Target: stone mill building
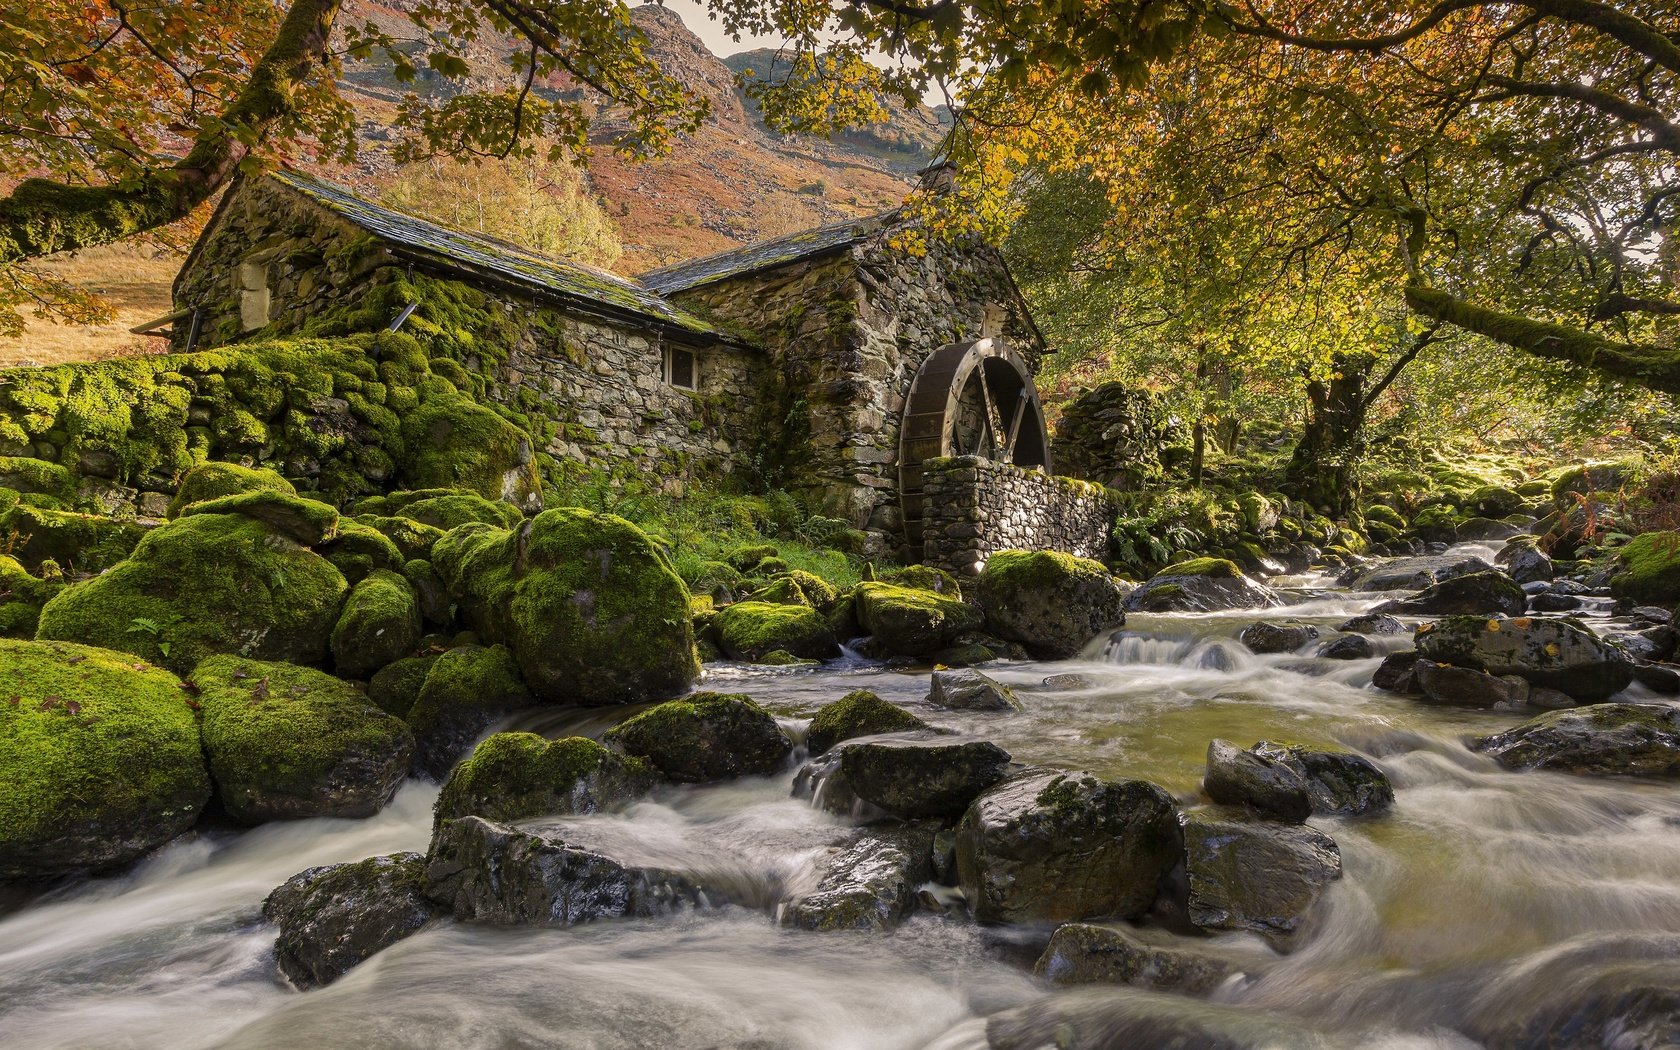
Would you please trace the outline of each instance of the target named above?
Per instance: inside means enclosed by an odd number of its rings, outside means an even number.
[[[513,403],[535,396],[561,425],[546,452],[596,468],[660,478],[670,487],[726,477],[787,488],[815,512],[865,530],[874,549],[970,570],[992,550],[1025,545],[1100,556],[1113,515],[1097,488],[1057,478],[1032,377],[1047,348],[999,252],[979,242],[933,243],[919,254],[899,243],[906,223],[897,212],[831,225],[626,278],[408,216],[301,173],[282,172],[235,183],[212,218],[175,282],[172,336],[176,350],[209,348],[256,336],[306,331],[312,318],[369,300],[378,286],[418,275],[464,283],[488,294],[516,323],[516,343],[497,368],[493,396]],[[404,324],[419,305],[368,321],[388,328]]]

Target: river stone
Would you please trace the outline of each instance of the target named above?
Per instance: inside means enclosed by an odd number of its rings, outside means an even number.
[[[1305,777],[1301,771],[1268,755],[1242,750],[1230,742],[1216,739],[1209,743],[1203,787],[1209,797],[1217,803],[1251,808],[1263,816],[1295,823],[1304,822],[1312,811]]]
[[[806,744],[811,756],[821,755],[840,742],[858,737],[929,729],[928,724],[918,717],[884,700],[870,690],[856,690],[818,710],[807,731]]]
[[[1184,825],[1184,842],[1191,922],[1205,929],[1248,930],[1281,939],[1294,934],[1326,885],[1342,875],[1339,849],[1331,838],[1313,827],[1232,819],[1216,814],[1195,814]]]
[[[620,724],[603,736],[605,742],[650,763],[670,780],[682,783],[704,783],[751,775],[768,776],[780,771],[793,746],[774,718],[746,695],[703,692],[660,704]]]
[[[1089,773],[1040,770],[1008,780],[976,799],[958,826],[956,849],[959,880],[976,919],[983,922],[1063,921],[1100,917],[1135,918],[1152,907],[1166,874],[1180,861],[1183,848],[1176,807],[1166,791],[1141,779],[1108,783]]]
[[[1145,943],[1121,928],[1087,923],[1068,923],[1058,927],[1035,966],[1035,974],[1058,984],[1121,984],[1201,995],[1213,991],[1234,971],[1222,960],[1191,951]]]
[[[1227,1005],[1167,992],[1125,988],[1081,988],[1068,990],[994,1014],[985,1024],[988,1050],[1243,1050],[1330,1050],[1347,1044],[1331,1042],[1289,1020],[1258,1010],[1251,1004]]]
[[[1546,590],[1532,596],[1529,607],[1536,612],[1567,612],[1581,608],[1585,603],[1581,596],[1552,590]]]
[[[1124,624],[1125,587],[1098,562],[1052,551],[1004,550],[991,554],[977,582],[976,595],[990,631],[1002,639],[1021,643],[1036,659],[1065,659],[1076,655],[1091,638]]]
[[[788,904],[780,916],[783,924],[816,931],[849,930],[885,931],[896,927],[916,907],[918,888],[932,877],[933,830],[928,827],[873,828],[836,852],[827,862],[816,890]]]
[[[881,653],[893,655],[926,656],[951,646],[961,636],[982,626],[982,615],[973,607],[954,597],[919,588],[880,582],[864,582],[855,589],[855,611],[860,627],[870,635]]]
[[[1513,580],[1520,584],[1553,580],[1556,571],[1552,559],[1545,553],[1534,547],[1522,547],[1513,551],[1506,562],[1506,569]]]
[[[660,868],[623,861],[565,840],[565,827],[533,822],[515,827],[472,816],[443,822],[434,837],[425,872],[425,894],[460,918],[498,925],[567,926],[607,918],[653,916],[700,900],[701,888],[684,875]]]
[[[968,669],[933,671],[927,703],[937,707],[955,710],[984,711],[1020,711],[1022,707],[1013,690],[976,670]]]
[[[852,793],[861,799],[901,818],[954,817],[964,812],[975,798],[1007,775],[1011,755],[990,741],[949,742],[945,741],[881,740],[845,744],[840,754],[839,772]]]
[[[530,706],[535,700],[521,677],[511,653],[505,646],[463,645],[445,651],[430,665],[406,717],[416,736],[416,768],[434,779],[441,779],[457,760],[491,724],[511,712]]]
[[[1633,678],[1632,663],[1626,656],[1594,635],[1577,621],[1565,618],[1488,618],[1469,616],[1455,616],[1418,627],[1415,637],[1420,658],[1484,671],[1497,676],[1516,674],[1535,685],[1557,689],[1583,701],[1600,701],[1624,689]]]
[[[1369,659],[1376,655],[1375,649],[1369,639],[1359,634],[1348,634],[1331,640],[1320,646],[1314,654],[1317,658],[1335,660],[1352,660]]]
[[[1435,615],[1478,614],[1520,616],[1527,610],[1528,598],[1521,585],[1497,570],[1486,570],[1451,577],[1431,586],[1408,598],[1382,603],[1373,612],[1408,615]]]
[[[1419,591],[1455,577],[1492,570],[1493,566],[1479,557],[1459,555],[1431,555],[1388,561],[1361,571],[1350,582],[1351,589],[1363,592],[1390,591]]]
[[[1669,664],[1644,664],[1635,666],[1634,671],[1636,681],[1660,695],[1669,696],[1680,695],[1680,666]]]
[[[1273,591],[1243,574],[1234,563],[1222,559],[1201,558],[1166,568],[1131,593],[1125,600],[1125,610],[1140,612],[1209,612],[1273,607],[1281,605],[1282,601]]]
[[[1260,621],[1247,626],[1238,634],[1238,640],[1255,654],[1294,653],[1320,636],[1317,626],[1297,621]]]
[[[653,769],[640,759],[622,755],[584,737],[571,737],[551,741],[532,733],[496,733],[480,743],[469,757],[452,770],[434,807],[438,821],[473,815],[503,822],[541,815],[584,814],[620,808],[648,793],[659,781]]]
[[[422,894],[426,864],[423,854],[406,852],[354,862],[315,867],[299,873],[269,894],[263,905],[264,918],[279,925],[276,952],[280,969],[298,988],[306,989],[326,985],[372,955],[418,931],[443,913]]]
[[[1599,776],[1627,776],[1665,778],[1680,776],[1680,707],[1663,704],[1603,704],[1546,713],[1505,732],[1478,739],[1471,746],[1489,753],[1507,768],[1548,770]]]
[[[1253,754],[1296,770],[1303,778],[1314,815],[1362,815],[1388,809],[1395,801],[1394,789],[1386,774],[1363,756],[1331,748],[1262,741],[1249,750]]]
[[[1515,675],[1495,676],[1481,671],[1418,659],[1413,668],[1414,681],[1424,697],[1433,702],[1478,707],[1513,707],[1528,703],[1531,687],[1527,681]]]
[[[1404,633],[1406,628],[1403,622],[1389,614],[1371,612],[1348,619],[1334,628],[1338,632],[1371,635],[1388,635]]]
[[[1680,939],[1670,932],[1607,932],[1574,938],[1498,975],[1490,987],[1477,997],[1476,1009],[1462,1029],[1490,1050],[1668,1050],[1680,1044]]]
[[[1418,691],[1415,682],[1415,666],[1419,658],[1416,650],[1404,650],[1391,653],[1383,659],[1373,674],[1372,686],[1382,690],[1412,695]]]

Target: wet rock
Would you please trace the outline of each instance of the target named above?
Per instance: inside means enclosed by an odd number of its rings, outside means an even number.
[[[1145,943],[1125,930],[1111,926],[1082,923],[1066,923],[1057,929],[1035,966],[1035,974],[1059,984],[1120,984],[1185,992],[1198,995],[1213,991],[1234,971],[1222,960],[1191,951]]]
[[[1680,707],[1663,704],[1602,704],[1546,713],[1507,731],[1476,740],[1472,746],[1491,755],[1509,769],[1546,770],[1599,776],[1680,777]]]
[[[883,655],[925,656],[950,646],[963,634],[981,627],[981,614],[973,607],[954,597],[919,588],[879,582],[866,582],[858,586],[855,593],[855,610],[860,627],[870,634]]]
[[[1555,575],[1555,566],[1550,557],[1535,547],[1523,547],[1513,551],[1506,563],[1506,569],[1513,580],[1520,584],[1552,580]]]
[[[1337,632],[1373,635],[1388,635],[1404,633],[1407,629],[1404,623],[1395,617],[1384,613],[1373,612],[1360,615],[1347,620],[1334,628]]]
[[[782,915],[782,923],[810,930],[887,930],[895,927],[916,908],[918,888],[932,877],[933,830],[922,827],[871,829],[836,853],[826,864],[820,883],[813,892],[787,905]]]
[[[934,672],[931,679],[931,688],[927,700],[933,706],[955,710],[984,711],[1018,711],[1022,709],[1013,689],[976,670],[960,669]]]
[[[1384,603],[1376,608],[1375,612],[1408,615],[1497,614],[1520,616],[1528,607],[1528,597],[1520,585],[1496,569],[1455,576],[1431,586],[1408,598]]]
[[[1531,689],[1527,681],[1514,675],[1494,676],[1481,671],[1419,659],[1413,669],[1414,681],[1423,696],[1434,702],[1479,707],[1516,707],[1527,703]]]
[[[1482,995],[1465,1031],[1490,1050],[1666,1050],[1680,1044],[1680,938],[1668,933],[1607,933],[1576,938],[1502,973]]]
[[[608,732],[603,739],[608,744],[647,761],[668,779],[684,783],[703,783],[750,775],[769,776],[780,770],[791,752],[792,744],[771,715],[746,696],[737,694],[697,693],[681,699],[666,702],[633,717]]]
[[[1633,609],[1631,614],[1635,619],[1645,621],[1655,626],[1669,625],[1672,621],[1673,615],[1670,609],[1654,606],[1640,606]]]
[[[1376,654],[1375,648],[1367,638],[1358,634],[1349,634],[1329,641],[1319,647],[1315,653],[1316,657],[1323,659],[1342,660],[1356,660],[1373,658]]]
[[[1297,621],[1259,621],[1246,627],[1238,634],[1238,640],[1255,654],[1294,653],[1320,636],[1317,626]]]
[[[520,676],[511,653],[503,646],[461,645],[442,653],[430,665],[406,717],[416,736],[416,767],[427,776],[441,780],[453,764],[493,722],[511,712],[530,706],[535,700]]]
[[[922,719],[884,700],[870,690],[856,690],[820,709],[813,719],[807,732],[806,742],[810,755],[821,755],[838,743],[853,738],[888,733],[924,730],[930,728]]]
[[[1061,673],[1044,677],[1042,684],[1047,688],[1059,690],[1082,690],[1090,687],[1092,683],[1087,677],[1076,673]]]
[[[990,741],[951,742],[881,740],[845,744],[840,753],[839,774],[856,797],[903,818],[954,817],[964,812],[976,797],[1007,776],[1010,754]]]
[[[1372,686],[1387,691],[1409,694],[1416,692],[1414,669],[1419,656],[1416,650],[1405,650],[1391,653],[1386,656],[1373,674]]]
[[[372,955],[414,933],[442,915],[442,910],[422,894],[426,864],[422,854],[407,852],[355,862],[316,867],[300,872],[268,895],[263,906],[263,916],[280,927],[275,949],[280,969],[297,987],[306,989],[326,985]]]
[[[1203,787],[1209,797],[1218,803],[1249,808],[1266,817],[1291,822],[1304,822],[1312,811],[1305,778],[1301,771],[1268,755],[1242,750],[1230,742],[1216,739],[1209,744]]]
[[[1295,934],[1327,884],[1341,876],[1341,856],[1333,839],[1310,826],[1231,819],[1215,814],[1195,814],[1185,823],[1184,836],[1191,921],[1205,929],[1247,930],[1282,939]]]
[[[1066,991],[992,1015],[985,1026],[989,1050],[1222,1050],[1327,1050],[1336,1045],[1288,1020],[1262,1012],[1249,1004],[1231,1006],[1169,993],[1137,989],[1089,988]]]
[[[1418,627],[1415,640],[1422,659],[1480,670],[1498,676],[1517,674],[1532,684],[1560,690],[1581,701],[1603,700],[1626,687],[1632,679],[1632,661],[1577,622],[1563,618],[1492,618],[1456,616]]]
[[[1021,643],[1037,659],[1064,659],[1076,655],[1086,642],[1103,632],[1124,625],[1125,587],[1099,563],[1057,552],[1008,550],[991,555],[977,582],[976,594],[990,631],[1004,639]]]
[[[659,781],[653,769],[641,760],[612,751],[593,741],[579,736],[550,741],[533,733],[497,733],[483,740],[468,758],[452,770],[437,800],[435,811],[438,821],[473,815],[503,822],[541,815],[584,814],[619,808],[648,793]]]
[[[1386,591],[1419,591],[1455,577],[1492,570],[1493,566],[1479,557],[1468,556],[1431,555],[1390,561],[1362,570],[1349,583],[1353,590],[1365,592]]]
[[[1607,633],[1605,640],[1615,645],[1636,660],[1644,662],[1664,661],[1673,655],[1675,648],[1674,630],[1667,626],[1657,626],[1640,631]]]
[[[1132,592],[1124,601],[1127,611],[1148,612],[1206,612],[1273,607],[1283,604],[1274,592],[1243,574],[1233,562],[1215,558],[1200,558],[1168,567]]]
[[[684,875],[656,866],[640,864],[567,842],[565,827],[534,824],[515,827],[472,816],[444,822],[436,833],[427,861],[424,891],[427,897],[448,909],[457,918],[499,925],[566,926],[607,918],[650,916],[700,902],[701,888]]]
[[[1680,695],[1680,666],[1665,664],[1644,664],[1635,666],[1634,670],[1635,680],[1647,688],[1661,695],[1669,696]]]
[[[957,833],[958,877],[976,919],[985,922],[1063,921],[1099,917],[1132,918],[1146,912],[1157,897],[1163,879],[1182,857],[1182,843],[1174,801],[1163,789],[1142,780],[1106,782],[1091,774],[1044,770],[1016,777],[979,796],[964,816]]]
[[[1378,812],[1391,806],[1395,799],[1394,789],[1387,776],[1369,760],[1357,754],[1332,748],[1261,741],[1249,750],[1255,755],[1295,770],[1304,780],[1313,813],[1319,815],[1334,814],[1356,816]]]
[[[1530,600],[1530,608],[1536,612],[1564,612],[1581,608],[1585,603],[1579,596],[1553,591],[1544,591],[1532,596]]]

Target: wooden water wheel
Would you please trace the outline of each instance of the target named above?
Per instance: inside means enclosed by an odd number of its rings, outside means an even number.
[[[1028,468],[1050,469],[1048,441],[1042,409],[1029,371],[1001,338],[947,344],[928,356],[916,374],[907,398],[900,429],[899,468],[900,495],[906,534],[913,550],[922,543],[922,464],[930,458],[971,455]]]

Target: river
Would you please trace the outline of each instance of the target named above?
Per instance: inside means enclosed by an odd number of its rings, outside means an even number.
[[[793,725],[853,688],[869,688],[936,723],[997,741],[1020,760],[1154,780],[1192,805],[1210,738],[1338,743],[1369,755],[1394,781],[1399,801],[1384,818],[1312,820],[1340,844],[1345,874],[1322,899],[1296,952],[1280,956],[1246,933],[1207,938],[1198,947],[1235,961],[1246,972],[1205,1001],[1114,989],[1058,990],[1031,977],[1030,962],[1044,932],[991,929],[923,914],[890,935],[811,933],[777,927],[767,911],[809,875],[822,838],[842,821],[789,797],[793,775],[674,790],[599,821],[602,830],[754,890],[767,910],[732,908],[558,930],[509,930],[445,923],[398,943],[324,989],[299,994],[278,978],[260,905],[268,891],[307,866],[427,847],[436,787],[410,781],[381,815],[364,821],[316,820],[206,833],[175,843],[125,875],[83,882],[0,919],[0,1045],[9,1048],[497,1048],[771,1050],[982,1050],[989,1016],[1029,1017],[1102,999],[1144,1012],[1204,1011],[1251,1035],[1243,1046],[1453,1048],[1484,1046],[1465,1034],[1505,1029],[1583,991],[1657,982],[1680,988],[1680,794],[1669,784],[1507,772],[1461,740],[1523,721],[1522,714],[1441,709],[1367,688],[1377,661],[1251,655],[1232,639],[1257,613],[1139,616],[1071,662],[993,664],[987,672],[1021,689],[1023,714],[954,713],[926,706],[927,676],[848,659],[817,669],[709,668],[705,688],[750,693]],[[1337,592],[1316,577],[1293,579],[1295,604],[1263,614],[1333,625],[1381,597]],[[527,713],[517,727],[599,734],[613,719],[600,711]],[[1082,680],[1049,689],[1045,677],[1071,673]],[[1377,640],[1381,649],[1409,647],[1405,635]]]

